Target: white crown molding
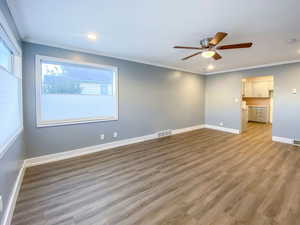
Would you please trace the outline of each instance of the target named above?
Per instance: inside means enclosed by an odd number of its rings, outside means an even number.
[[[23,20],[21,18],[21,12],[17,9],[17,5],[16,0],[6,0],[8,8],[14,20],[15,24],[17,28],[21,39],[23,40],[26,28],[25,27]]]
[[[152,134],[138,137],[117,141],[112,142],[99,145],[82,148],[63,152],[61,153],[51,154],[43,156],[26,159],[24,163],[25,167],[29,167],[43,164],[62,160],[80,156],[89,154],[103,151],[118,147],[119,147],[131,144],[137,143],[159,138],[156,132]],[[178,134],[195,130],[204,128],[204,126],[202,125],[195,125],[197,126],[192,126],[190,127],[172,130],[172,135],[174,135]]]
[[[0,9],[0,24],[4,30],[4,31],[7,35],[9,39],[9,40],[13,45],[14,47],[20,55],[22,54],[22,50],[20,45],[19,45],[18,41],[15,36],[9,25],[5,16]]]
[[[146,61],[133,59],[132,58],[122,57],[104,53],[99,51],[89,50],[84,49],[71,46],[64,45],[45,41],[41,41],[29,38],[23,38],[23,41],[35,44],[43,45],[73,51],[85,53],[90,54],[117,59],[126,61],[131,62],[148,65],[167,69],[183,72],[191,73],[197,75],[204,75],[199,72],[193,71],[171,66],[161,65],[163,64],[154,63]]]
[[[22,166],[20,169],[16,180],[14,185],[5,211],[4,210],[3,221],[3,225],[10,225],[12,220],[13,214],[16,204],[18,196],[21,186],[25,172],[25,168],[24,162]]]
[[[244,67],[240,67],[232,69],[224,70],[213,72],[203,72],[185,69],[177,67],[164,65],[162,64],[146,61],[125,57],[116,56],[112,54],[108,54],[98,51],[89,50],[70,46],[54,43],[47,41],[36,40],[28,37],[26,37],[25,26],[20,17],[20,13],[17,9],[16,2],[12,0],[6,0],[10,11],[15,21],[19,21],[16,25],[23,41],[32,43],[37,44],[60,48],[73,51],[77,51],[85,53],[108,57],[122,60],[144,64],[164,68],[179,71],[191,73],[199,75],[212,75],[226,73],[231,72],[235,72],[247,70],[263,68],[275,66],[295,63],[299,63],[300,59],[298,59],[287,61],[283,61],[267,64],[263,64],[254,66]]]
[[[191,73],[199,75],[206,75],[204,76],[212,75],[221,74],[225,73],[242,71],[256,69],[271,67],[276,66],[289,64],[298,63],[300,62],[300,59],[293,60],[287,61],[283,61],[274,63],[257,65],[256,66],[242,67],[236,68],[234,69],[224,70],[213,72],[205,73],[197,71],[188,70],[177,67],[174,67],[156,63],[154,63],[146,61],[138,60],[130,58],[117,56],[100,52],[98,51],[89,50],[58,44],[52,43],[50,42],[40,41],[28,38],[24,38],[23,41],[36,44],[44,45],[52,47],[64,49],[72,51],[76,51],[85,53],[90,54],[107,57],[132,62],[149,65],[178,71]]]
[[[231,72],[235,72],[247,70],[263,68],[275,66],[282,65],[297,63],[299,63],[300,61],[300,59],[296,59],[298,60],[283,61],[274,63],[258,65],[256,66],[242,67],[233,69],[218,71],[216,72],[202,73],[202,75],[211,75],[225,73]]]
[[[103,53],[103,52],[84,49],[71,46],[64,45],[50,42],[48,40],[47,42],[33,39],[26,37],[25,33],[25,26],[20,17],[20,13],[17,9],[16,2],[12,0],[6,0],[7,2],[8,7],[15,21],[19,21],[16,24],[22,39],[22,41],[37,44],[60,48],[73,51],[77,51],[89,54],[91,54],[108,57],[127,61],[132,62],[149,65],[178,71],[191,73],[199,75],[203,75],[198,71],[196,71],[184,69],[176,67],[163,65],[158,63],[154,63],[147,61],[140,60],[124,57],[117,56],[110,54]]]
[[[213,125],[205,124],[204,127],[205,128],[217,130],[230,133],[236,134],[240,134],[240,130],[231,128],[222,127]]]
[[[130,58],[117,56],[110,54],[106,54],[102,52],[98,51],[88,50],[60,44],[49,42],[32,39],[28,37],[26,37],[25,33],[25,26],[20,17],[20,11],[19,13],[16,4],[16,2],[12,0],[6,0],[7,2],[8,7],[15,21],[19,21],[16,24],[17,28],[21,36],[22,40],[22,41],[37,44],[44,45],[52,47],[64,49],[72,51],[76,51],[85,53],[90,54],[118,59],[127,61],[132,62],[149,65],[178,71],[191,73],[199,75],[203,75],[200,72],[196,71],[189,70],[176,67],[163,65],[158,63],[154,63],[146,61],[138,60]]]

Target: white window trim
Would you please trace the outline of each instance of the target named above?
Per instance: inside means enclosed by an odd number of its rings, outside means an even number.
[[[36,127],[45,127],[56,126],[69,125],[86,123],[90,123],[108,121],[114,121],[118,120],[119,111],[118,92],[118,68],[113,66],[97,64],[77,61],[60,58],[45,56],[40,55],[36,55],[36,78],[35,82],[36,94]],[[114,73],[114,83],[115,87],[114,93],[116,97],[116,116],[110,117],[100,117],[82,118],[66,120],[59,120],[43,121],[41,115],[41,106],[42,80],[41,81],[42,75],[42,61],[51,61],[59,63],[66,63],[84,66],[97,68],[104,69],[111,69]]]
[[[22,86],[22,51],[20,46],[9,26],[9,25],[5,17],[1,11],[0,12],[0,36],[9,47],[10,48],[12,48],[14,55],[13,60],[12,75],[16,77],[19,81],[21,85],[19,85],[19,93],[20,121],[20,126],[16,131],[6,142],[0,149],[0,160],[15,142],[24,129],[23,122],[23,117]]]

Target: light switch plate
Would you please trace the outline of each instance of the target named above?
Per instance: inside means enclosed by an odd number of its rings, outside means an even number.
[[[113,136],[115,139],[118,135],[118,133],[116,132],[115,133],[114,131]]]

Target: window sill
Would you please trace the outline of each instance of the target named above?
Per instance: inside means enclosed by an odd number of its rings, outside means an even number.
[[[100,122],[117,121],[118,119],[118,117],[107,117],[103,118],[97,118],[83,119],[69,120],[45,121],[38,121],[37,123],[37,127],[40,128],[45,127],[60,126],[73,125],[80,124],[95,123]]]

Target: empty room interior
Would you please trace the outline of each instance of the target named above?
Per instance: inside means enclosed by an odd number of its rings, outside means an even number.
[[[199,0],[180,1],[176,0],[79,1],[63,0],[0,0],[0,225],[300,225],[300,0],[209,1]]]

